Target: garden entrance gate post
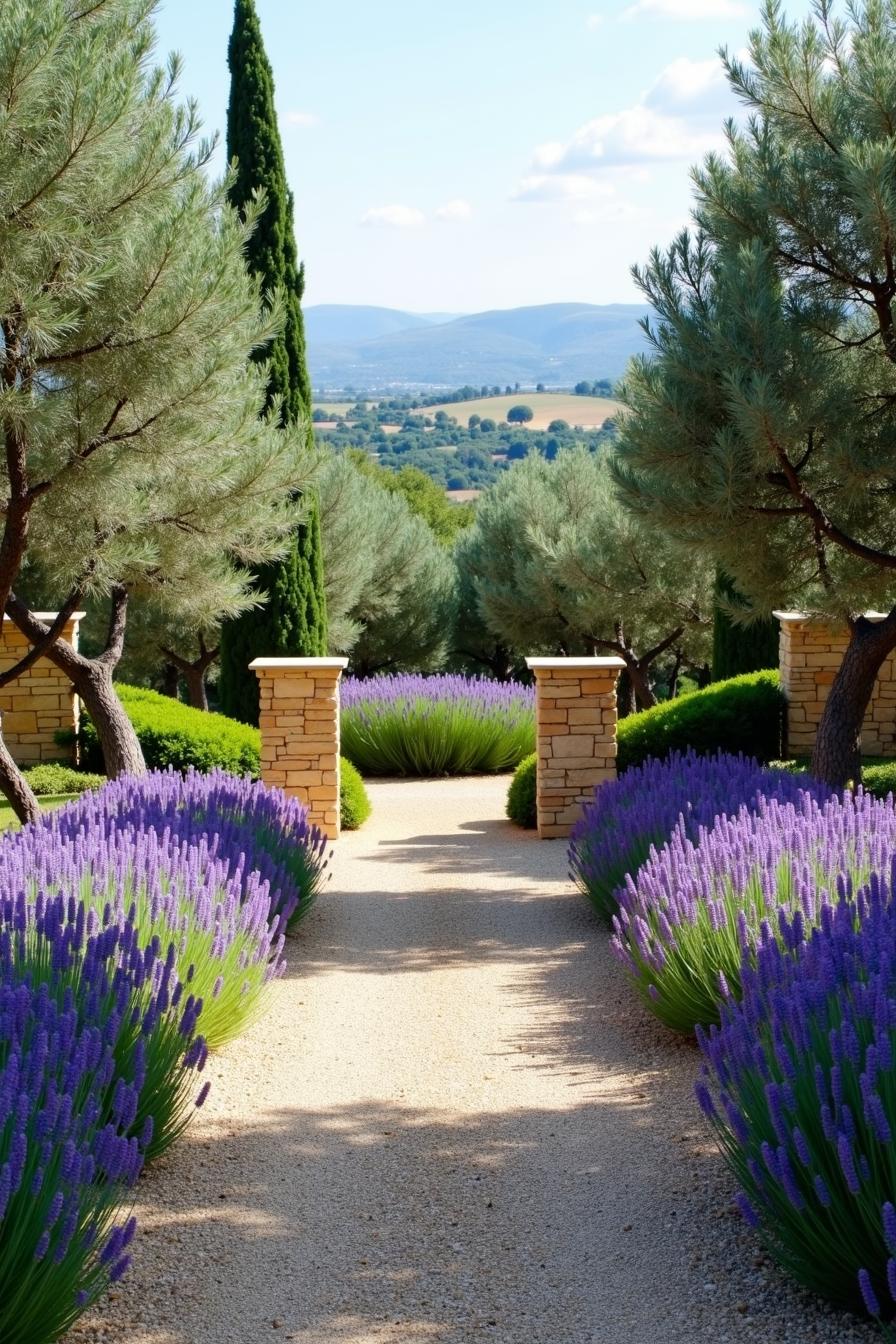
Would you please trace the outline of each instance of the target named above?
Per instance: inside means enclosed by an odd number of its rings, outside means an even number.
[[[41,657],[13,681],[0,690],[0,711],[4,740],[15,762],[25,766],[48,761],[73,761],[73,744],[60,745],[56,740],[57,732],[76,733],[79,725],[79,703],[70,679],[46,657]],[[31,643],[7,617],[0,628],[0,673],[13,668],[29,651]],[[86,613],[78,611],[71,615],[62,630],[61,637],[77,649],[80,622]],[[50,626],[55,621],[57,612],[36,612],[36,617]]]
[[[567,658],[535,657],[526,660],[536,682],[537,818],[539,838],[567,838],[585,803],[597,787],[616,777],[617,679],[625,663],[618,657]]]
[[[779,662],[781,687],[787,704],[786,754],[801,756],[812,752],[825,703],[849,640],[849,632],[846,624],[797,612],[775,611],[780,627]],[[879,673],[862,727],[861,750],[863,756],[896,756],[896,654],[891,654],[885,661]],[[866,618],[871,621],[884,619],[883,613],[865,612]]]
[[[340,833],[340,699],[339,682],[348,660],[343,658],[269,658],[259,658],[250,663],[260,682],[261,777],[264,783],[281,789],[308,805],[310,822],[323,830],[332,841]]]

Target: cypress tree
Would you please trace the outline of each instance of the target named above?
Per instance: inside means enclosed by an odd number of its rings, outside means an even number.
[[[287,311],[282,332],[253,357],[269,364],[268,406],[279,400],[283,425],[295,424],[310,418],[311,398],[301,304],[304,288],[304,266],[298,263],[294,229],[293,197],[288,187],[274,101],[273,74],[264,46],[254,0],[237,0],[228,54],[231,84],[227,129],[228,158],[237,164],[230,190],[231,204],[243,211],[259,187],[265,192],[266,206],[247,248],[247,264],[266,290],[281,289]],[[320,529],[316,503],[311,501],[308,515],[286,557],[257,571],[256,587],[268,596],[265,604],[224,625],[221,642],[220,700],[222,712],[247,722],[258,722],[258,687],[248,664],[257,656],[320,656],[327,652],[327,628]]]
[[[747,626],[735,623],[728,609],[731,605],[741,605],[743,599],[730,577],[720,569],[716,574],[715,592],[717,600],[714,611],[712,670],[714,682],[746,673],[777,667],[779,660],[779,629],[777,621],[771,617],[757,621]]]

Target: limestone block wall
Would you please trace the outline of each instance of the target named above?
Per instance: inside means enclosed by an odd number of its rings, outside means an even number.
[[[531,658],[526,661],[536,680],[537,781],[538,834],[542,839],[568,837],[584,803],[600,785],[616,777],[617,678],[625,663],[618,658]]]
[[[249,665],[258,675],[260,694],[261,774],[263,781],[301,799],[308,807],[310,820],[334,840],[340,832],[340,705],[339,682],[348,660],[340,658],[259,658]]]
[[[805,755],[811,753],[824,705],[848,642],[849,634],[845,624],[811,617],[799,612],[775,612],[780,624],[780,667],[781,683],[787,702],[787,750],[793,755]],[[868,756],[896,756],[896,655],[890,655],[881,669],[862,728],[861,743],[862,754]],[[880,613],[868,612],[868,619],[883,619]]]
[[[73,748],[56,745],[55,734],[60,730],[78,730],[79,703],[68,677],[46,658],[41,658],[9,685],[0,688],[0,711],[4,740],[17,764],[28,765],[48,761],[71,761]],[[8,671],[29,651],[30,643],[9,620],[5,618],[0,629],[0,671]],[[61,637],[77,648],[79,625],[85,613],[76,611],[65,625]],[[38,612],[37,616],[47,624],[55,620],[56,613]]]

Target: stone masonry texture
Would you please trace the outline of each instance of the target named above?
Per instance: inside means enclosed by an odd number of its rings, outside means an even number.
[[[48,761],[71,762],[73,755],[73,745],[58,745],[55,734],[60,730],[77,731],[79,716],[79,703],[67,675],[45,658],[40,658],[14,681],[0,689],[0,709],[4,739],[16,763],[25,766]],[[0,630],[0,672],[8,671],[24,657],[31,645],[9,619],[5,619]],[[79,624],[84,613],[74,613],[63,629],[62,638],[77,648]],[[55,618],[55,613],[40,612],[39,617],[49,623]]]
[[[347,660],[326,658],[260,658],[250,665],[260,680],[261,777],[266,784],[280,788],[308,805],[310,822],[318,826],[333,840],[340,832],[340,703],[339,682]]]
[[[800,613],[779,613],[780,629],[780,668],[781,684],[787,703],[787,751],[794,755],[807,755],[812,751],[822,712],[848,641],[848,630],[844,624],[805,616]],[[896,756],[896,655],[891,655],[884,664],[877,680],[862,728],[861,749],[864,756]]]
[[[586,659],[534,658],[527,661],[536,678],[537,794],[538,835],[543,839],[567,838],[585,803],[599,786],[616,777],[616,733],[617,717],[616,684],[623,662],[615,658]]]

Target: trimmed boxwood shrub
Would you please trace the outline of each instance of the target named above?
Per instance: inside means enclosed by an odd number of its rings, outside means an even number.
[[[260,770],[260,734],[258,728],[240,723],[220,714],[201,711],[154,691],[116,682],[116,690],[140,740],[147,766],[151,769],[171,768],[183,772],[193,768],[205,774],[219,767],[231,773],[258,778]],[[371,806],[361,777],[349,761],[343,757],[341,771],[342,827],[356,830],[370,814]],[[38,770],[65,773],[65,787],[35,789],[39,793],[75,793],[104,782],[104,777],[51,765],[38,767],[28,773],[32,781]],[[87,770],[103,771],[103,760],[95,728],[87,715],[82,717],[79,741],[82,760]]]
[[[191,767],[203,773],[218,767],[234,774],[259,776],[260,738],[258,729],[238,722],[220,714],[201,711],[152,690],[116,682],[116,690],[137,733],[148,768],[186,770]],[[82,718],[80,734],[81,758],[87,770],[103,771],[103,761],[95,728],[87,716]]]
[[[784,700],[777,671],[769,670],[744,675],[714,684],[704,689],[666,702],[621,720],[618,727],[618,767],[621,772],[652,757],[661,759],[671,752],[691,749],[699,754],[710,754],[720,751],[748,755],[764,763],[780,758],[784,720]]]
[[[63,796],[79,794],[91,789],[99,788],[107,782],[104,775],[77,770],[65,765],[51,762],[38,765],[24,771],[25,776],[34,793],[39,797]]]
[[[514,774],[508,793],[506,808],[506,814],[511,821],[524,829],[534,829],[537,825],[536,785],[537,755],[533,753],[521,761]]]
[[[367,819],[371,812],[371,804],[362,777],[352,763],[345,758],[341,758],[341,774],[340,803],[342,828],[346,830],[357,830]]]

